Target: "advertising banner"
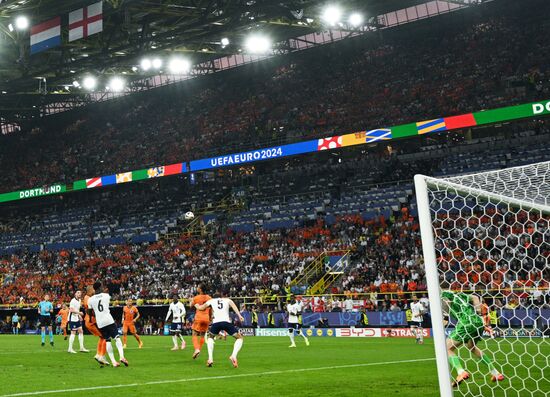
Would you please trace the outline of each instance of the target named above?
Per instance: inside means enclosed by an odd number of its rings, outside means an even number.
[[[318,140],[309,141],[268,148],[260,149],[246,152],[230,154],[216,157],[192,161],[190,163],[190,171],[193,172],[208,169],[230,166],[259,161],[306,153],[314,152],[318,151]]]
[[[415,338],[410,328],[382,328],[382,336],[385,337],[410,338]],[[422,331],[424,338],[431,337],[431,329],[423,328]]]
[[[336,332],[336,337],[382,337],[381,328],[337,328],[335,334]]]
[[[336,335],[335,329],[331,328],[307,328],[302,330],[307,337],[313,336],[316,337],[335,337]]]
[[[239,332],[244,336],[255,336],[255,329],[251,327],[241,327],[243,328],[239,328]]]
[[[288,329],[286,328],[262,328],[254,330],[256,331],[256,336],[288,336]]]
[[[550,99],[537,102],[481,111],[472,113],[436,118],[394,126],[362,131],[335,136],[244,152],[223,155],[215,157],[149,168],[78,180],[65,186],[60,184],[0,194],[0,202],[10,201],[40,197],[51,194],[57,194],[73,191],[95,188],[184,173],[243,164],[295,155],[335,149],[351,146],[435,133],[439,133],[456,129],[497,123],[525,118],[544,116],[550,114]]]

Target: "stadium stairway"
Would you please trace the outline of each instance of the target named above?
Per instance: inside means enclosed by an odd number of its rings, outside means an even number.
[[[318,256],[311,262],[290,282],[289,286],[292,293],[297,294],[322,294],[340,278],[349,267],[349,250],[344,251],[339,250],[337,251],[325,251]]]

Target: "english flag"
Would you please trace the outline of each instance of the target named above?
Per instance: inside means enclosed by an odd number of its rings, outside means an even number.
[[[103,29],[102,0],[83,8],[73,11],[69,13],[69,42],[88,37],[89,36],[101,32]]]

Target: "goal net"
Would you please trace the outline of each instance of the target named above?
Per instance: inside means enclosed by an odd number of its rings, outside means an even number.
[[[514,168],[438,179],[419,175],[415,176],[415,183],[430,304],[440,390],[442,396],[550,396],[550,343],[548,338],[550,315],[550,161]]]

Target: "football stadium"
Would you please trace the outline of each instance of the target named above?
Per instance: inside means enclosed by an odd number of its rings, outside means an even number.
[[[184,396],[549,397],[550,389],[550,1],[539,0],[0,0],[0,396]]]

